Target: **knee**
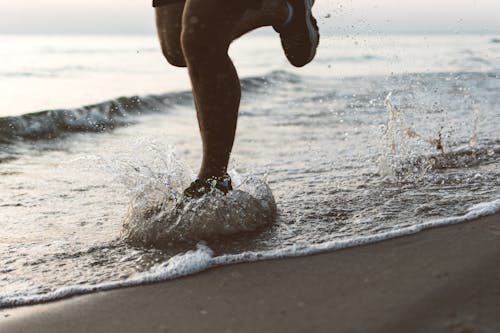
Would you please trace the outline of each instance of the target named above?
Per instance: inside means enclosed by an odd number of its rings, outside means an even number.
[[[172,53],[166,50],[162,50],[165,58],[170,65],[177,67],[187,67],[186,62],[182,53]]]
[[[169,64],[170,64],[176,67],[186,67],[186,62],[183,55],[182,50],[173,51],[173,50],[165,45],[161,44],[161,48],[163,55]]]

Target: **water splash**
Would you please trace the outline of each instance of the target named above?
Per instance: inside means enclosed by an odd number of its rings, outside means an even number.
[[[195,243],[202,240],[209,240],[241,233],[254,231],[262,227],[270,225],[274,222],[276,214],[276,205],[270,188],[264,181],[253,177],[247,177],[242,183],[234,181],[235,189],[226,195],[224,195],[216,190],[198,199],[185,199],[178,190],[172,187],[164,187],[162,191],[145,187],[130,203],[128,214],[125,220],[122,237],[125,241],[134,245],[162,247],[170,247],[180,243]],[[238,175],[233,172],[233,180],[239,179]]]
[[[130,244],[138,246],[166,248],[182,244],[194,244],[203,240],[207,241],[230,235],[253,231],[272,224],[275,220],[277,208],[272,192],[266,181],[251,175],[241,175],[234,170],[229,172],[233,181],[234,190],[226,195],[214,191],[198,199],[189,200],[183,196],[183,191],[195,177],[191,169],[177,156],[173,147],[165,146],[155,141],[142,138],[133,143],[127,143],[136,154],[125,153],[119,156],[86,156],[76,161],[80,168],[91,172],[97,168],[101,172],[93,172],[94,176],[105,171],[108,179],[107,183],[124,190],[129,199],[128,211],[124,219],[121,239]]]
[[[473,133],[467,147],[456,148],[452,149],[450,144],[443,138],[444,125],[439,130],[434,136],[424,136],[407,123],[402,111],[392,102],[392,92],[387,95],[384,102],[388,112],[387,123],[383,135],[386,151],[379,161],[380,173],[386,176],[395,177],[398,182],[417,182],[423,179],[430,171],[449,168],[466,167],[477,164],[478,158],[489,153],[478,148],[479,117],[479,110],[475,108]]]
[[[477,148],[478,144],[479,123],[480,119],[480,113],[478,108],[475,108],[474,115],[474,122],[473,133],[469,142],[470,147],[474,149]]]
[[[400,109],[392,102],[392,91],[386,97],[384,103],[388,112],[387,121],[383,135],[384,146],[386,150],[379,161],[380,169],[380,173],[385,176],[395,177],[400,181],[405,179],[411,175],[415,175],[414,170],[408,170],[402,167],[402,161],[410,159],[413,154],[409,140],[419,139],[430,144],[434,144],[436,149],[444,150],[441,133],[439,133],[437,139],[430,139],[424,138],[411,127],[407,123]],[[420,173],[425,173],[431,165],[423,165]]]

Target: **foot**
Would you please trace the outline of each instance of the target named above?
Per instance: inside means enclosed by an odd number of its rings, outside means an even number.
[[[312,14],[311,10],[315,0],[287,0],[287,5],[290,11],[290,17],[283,25],[273,27],[280,35],[282,46],[286,56],[292,65],[297,67],[301,67],[312,61],[315,56],[319,41],[319,30],[315,19]]]
[[[219,177],[211,177],[204,180],[199,178],[192,182],[190,186],[184,191],[184,195],[189,198],[198,198],[214,190],[220,191],[224,194],[226,194],[233,189],[232,186],[232,182],[230,177],[227,173],[226,175]]]

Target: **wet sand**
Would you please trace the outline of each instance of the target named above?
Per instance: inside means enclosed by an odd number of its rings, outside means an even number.
[[[200,274],[162,283],[102,292],[39,305],[0,310],[0,332],[237,332],[500,332],[500,214],[467,223],[428,230],[417,234],[359,247],[312,256],[235,265],[217,268]]]

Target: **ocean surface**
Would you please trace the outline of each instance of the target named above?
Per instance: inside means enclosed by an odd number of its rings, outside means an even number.
[[[255,33],[236,42],[230,51],[242,79],[242,98],[237,135],[230,167],[237,190],[227,198],[215,197],[179,207],[182,190],[195,175],[202,150],[186,70],[168,66],[162,57],[155,36],[0,36],[0,265],[0,307],[34,303],[92,291],[165,280],[230,263],[303,255],[353,246],[420,231],[428,227],[461,222],[500,211],[500,36],[478,35],[358,35],[323,37],[315,62],[300,70],[291,67],[284,58],[277,35]]]

